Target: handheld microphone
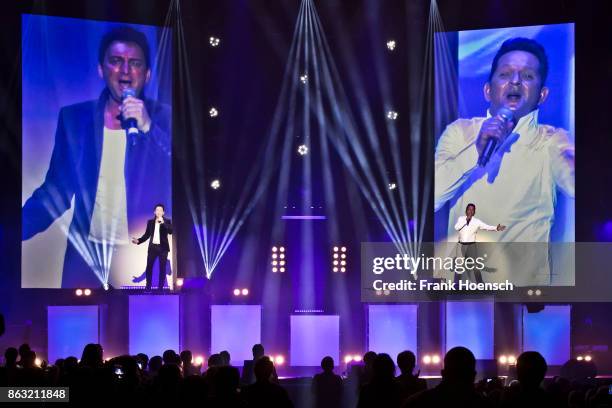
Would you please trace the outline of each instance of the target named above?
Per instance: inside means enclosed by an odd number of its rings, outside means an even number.
[[[137,127],[137,123],[136,119],[132,118],[127,118],[126,120],[125,118],[125,123],[127,130],[128,135],[137,135],[139,132]],[[126,99],[129,96],[135,97],[136,93],[134,89],[130,88],[127,88],[123,90],[122,95],[122,101]]]
[[[488,139],[487,143],[478,161],[478,166],[482,167],[486,166],[497,146],[497,139]],[[498,110],[497,115],[503,122],[504,126],[513,119],[514,115],[512,111],[507,108],[503,107]]]

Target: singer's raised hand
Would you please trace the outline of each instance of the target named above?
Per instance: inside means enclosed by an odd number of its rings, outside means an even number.
[[[497,143],[501,143],[511,131],[515,124],[511,121],[505,122],[496,115],[485,120],[482,125],[476,140],[476,147],[479,154],[481,156],[489,140],[495,139]]]
[[[146,133],[150,130],[151,124],[151,120],[145,105],[143,101],[139,99],[132,96],[127,96],[122,102],[119,108],[124,120],[131,118],[135,119],[137,123],[137,127],[141,132]]]

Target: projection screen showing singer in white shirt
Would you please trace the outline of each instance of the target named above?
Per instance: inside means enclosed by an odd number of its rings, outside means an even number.
[[[435,45],[436,83],[435,130],[436,134],[434,200],[436,241],[460,242],[459,232],[455,228],[470,202],[475,204],[477,218],[490,226],[503,225],[505,229],[481,228],[476,235],[476,242],[497,242],[495,263],[484,270],[481,278],[486,282],[499,282],[508,279],[519,286],[573,286],[575,280],[573,247],[548,243],[574,242],[575,153],[574,116],[574,24],[551,25],[436,33]],[[513,253],[512,243],[538,243],[533,253]]]

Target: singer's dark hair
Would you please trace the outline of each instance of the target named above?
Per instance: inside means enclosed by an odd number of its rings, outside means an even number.
[[[488,80],[490,82],[498,66],[499,60],[503,55],[513,51],[524,51],[532,54],[539,60],[539,72],[541,79],[542,86],[544,85],[547,79],[549,67],[548,60],[545,50],[541,44],[534,40],[522,37],[515,37],[505,41],[497,52],[493,60]]]
[[[147,68],[150,68],[150,48],[146,36],[141,32],[129,26],[120,26],[106,33],[102,38],[99,48],[98,59],[100,64],[102,65],[107,50],[113,42],[126,42],[134,43],[140,47],[143,52]]]
[[[157,207],[161,207],[163,211],[164,210],[165,212],[165,208],[163,204],[159,203],[154,206],[154,211]]]
[[[473,207],[473,208],[475,212],[476,208],[475,204],[471,203],[469,203],[468,205],[467,203],[466,210],[467,211],[469,207]]]

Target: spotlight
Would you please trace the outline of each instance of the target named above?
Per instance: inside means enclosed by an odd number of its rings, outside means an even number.
[[[305,72],[304,74],[300,76],[300,81],[304,84],[306,84],[308,81],[308,76]]]
[[[307,146],[303,144],[298,147],[297,151],[299,155],[303,156],[307,154],[308,154],[308,146]]]
[[[285,268],[283,267],[281,267],[280,270],[281,273],[284,273],[285,272]]]
[[[214,47],[218,47],[220,44],[220,38],[212,36],[209,38],[209,42],[210,46]]]
[[[583,361],[584,359],[584,357],[580,355],[578,356],[577,356],[576,360],[579,361]]]
[[[392,120],[396,120],[398,117],[398,113],[395,111],[391,110],[387,112],[387,119]]]
[[[83,294],[83,290],[81,289],[76,289],[75,292],[76,296],[82,296]]]
[[[338,272],[339,269],[336,267],[334,267],[333,270],[333,272],[336,272],[334,273]]]
[[[527,292],[528,296],[532,296],[534,292],[532,289],[529,289]]]
[[[509,365],[512,365],[516,363],[516,359],[514,355],[511,355],[507,356],[507,361]]]
[[[336,253],[334,253],[333,256],[334,259],[337,259],[338,258],[338,254]]]
[[[423,359],[422,360],[425,365],[428,365],[432,363],[432,359],[430,355],[424,355]]]
[[[507,364],[508,360],[506,355],[500,355],[498,359],[499,363],[503,365]]]
[[[440,356],[436,354],[432,356],[431,359],[432,364],[439,364],[441,360]]]
[[[37,358],[35,360],[35,365],[39,367],[40,367],[42,363],[41,359]]]
[[[395,190],[397,187],[396,183],[389,183],[388,186],[389,190]]]
[[[184,283],[184,279],[182,278],[177,278],[177,279],[176,283],[177,287],[182,287]]]
[[[592,361],[592,357],[590,355],[586,355],[584,358],[584,361],[588,362]]]
[[[279,248],[280,252],[284,252],[285,250],[286,249],[282,246]]]
[[[347,250],[346,247],[342,246],[344,247],[341,247],[341,251],[344,252],[348,251]]]
[[[542,292],[540,289],[536,289],[535,291],[535,295],[538,296],[539,296],[543,293]]]
[[[86,296],[90,296],[92,292],[91,293],[91,289],[84,289],[83,294]]]
[[[384,289],[383,294],[386,296],[390,295],[390,290],[385,290]]]
[[[277,252],[278,248],[274,246],[273,248],[272,246],[272,251],[275,252]]]
[[[200,355],[198,356],[196,356],[195,361],[196,365],[202,365],[204,361],[204,357]]]
[[[347,364],[351,362],[352,360],[353,362],[353,356],[349,355],[346,355],[344,358],[344,363]]]
[[[274,273],[278,272],[278,268],[274,267],[272,269],[273,274]]]
[[[216,190],[220,188],[221,184],[219,179],[215,179],[211,181],[210,187],[215,190]]]
[[[340,272],[344,273],[345,271],[346,273],[346,268],[345,267],[341,267],[340,270]]]
[[[279,366],[284,364],[285,360],[284,356],[280,355],[277,355],[274,359],[274,363]]]
[[[247,296],[249,294],[249,290],[247,288],[243,288],[241,292],[243,296]]]
[[[241,292],[240,293],[240,289],[234,289],[233,293],[235,296],[239,296]]]
[[[109,289],[109,285],[108,283],[104,283],[103,285],[103,289],[106,291],[110,290]]]
[[[386,46],[388,50],[393,51],[395,49],[396,45],[396,41],[394,40],[389,40],[388,42],[387,40]]]
[[[219,115],[219,111],[214,107],[211,107],[209,111],[209,116],[212,118],[217,117]]]

